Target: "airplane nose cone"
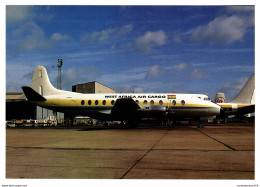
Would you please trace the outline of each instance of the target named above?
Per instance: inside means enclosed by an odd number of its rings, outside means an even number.
[[[221,107],[218,105],[214,103],[212,103],[212,109],[211,107],[210,111],[213,116],[215,116],[219,115],[221,111]]]

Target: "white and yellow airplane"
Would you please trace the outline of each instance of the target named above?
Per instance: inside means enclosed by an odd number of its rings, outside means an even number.
[[[220,117],[223,116],[223,117],[231,115],[243,115],[256,112],[255,111],[255,73],[253,73],[253,74],[244,86],[236,97],[231,101],[227,103],[225,98],[224,93],[219,93],[216,95],[215,102],[222,108]]]
[[[209,100],[208,96],[201,94],[186,94],[164,93],[145,93],[141,94],[129,93],[93,94],[85,94],[66,91],[54,88],[50,82],[48,76],[46,69],[42,66],[39,66],[35,69],[30,87],[24,86],[22,88],[27,99],[34,104],[56,111],[63,112],[67,115],[73,116],[78,115],[84,115],[99,119],[110,121],[125,121],[131,124],[141,118],[146,117],[153,117],[163,119],[191,119],[204,120],[220,114],[221,107]]]

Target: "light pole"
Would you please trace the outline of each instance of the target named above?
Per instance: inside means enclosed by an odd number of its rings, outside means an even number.
[[[61,69],[63,64],[63,60],[62,59],[58,59],[58,65],[57,63],[58,67],[58,74],[57,87],[58,89],[62,89],[62,82],[61,73]]]

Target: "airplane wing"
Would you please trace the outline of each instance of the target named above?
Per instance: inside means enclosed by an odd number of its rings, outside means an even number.
[[[117,99],[114,106],[111,111],[111,115],[116,116],[126,117],[126,116],[130,117],[136,114],[137,110],[141,108],[140,107],[133,99],[129,98],[123,98],[121,99]]]
[[[227,107],[225,107],[227,106],[223,107],[220,105],[222,107],[221,114],[218,116],[223,117],[224,117],[232,115],[242,115],[252,113],[256,112],[255,111],[255,105],[253,104],[251,105],[245,106],[234,109],[233,109],[231,105]]]

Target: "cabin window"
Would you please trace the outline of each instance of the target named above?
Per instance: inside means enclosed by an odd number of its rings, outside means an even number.
[[[139,100],[134,101],[138,104],[139,104]]]
[[[185,101],[183,99],[181,102],[182,105],[185,105]]]
[[[146,105],[147,104],[147,100],[144,100],[144,104]]]
[[[111,102],[111,105],[114,105],[115,101],[113,99]]]
[[[88,102],[88,105],[91,105],[92,103],[90,99]]]
[[[85,103],[85,101],[83,99],[81,102],[81,105],[84,105]]]
[[[106,105],[106,100],[103,100],[102,104],[105,105]]]
[[[97,99],[95,102],[95,105],[98,105],[99,103],[99,101]]]
[[[176,105],[176,100],[173,100],[172,103],[174,105]]]
[[[163,101],[161,99],[159,102],[160,105],[163,105]]]
[[[151,105],[154,105],[154,101],[152,99],[150,102]]]

